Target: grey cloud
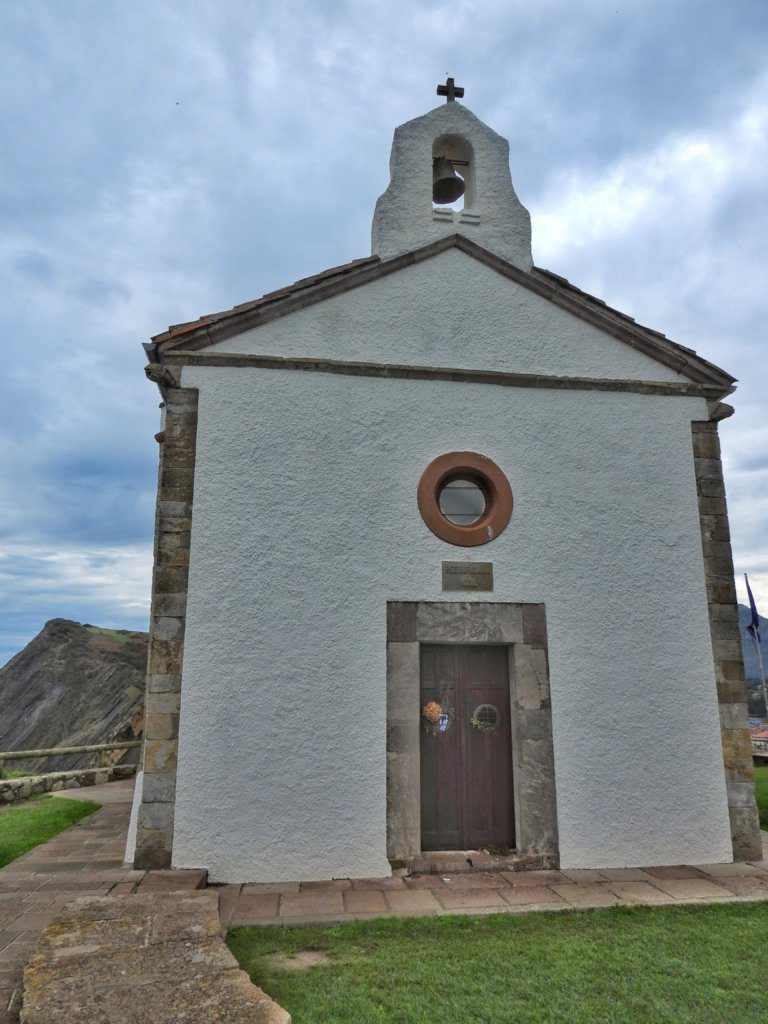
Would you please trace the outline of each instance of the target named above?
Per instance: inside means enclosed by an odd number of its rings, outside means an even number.
[[[50,284],[57,275],[53,261],[44,254],[33,250],[20,252],[13,260],[14,269],[22,275],[45,284]]]

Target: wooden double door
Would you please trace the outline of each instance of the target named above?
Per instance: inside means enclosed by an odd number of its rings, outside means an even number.
[[[514,821],[508,647],[487,645],[421,645],[421,826],[423,850],[479,849],[492,844],[514,848]]]

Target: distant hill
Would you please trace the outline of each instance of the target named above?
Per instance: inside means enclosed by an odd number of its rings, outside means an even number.
[[[140,738],[143,727],[143,706],[148,637],[146,633],[105,629],[64,619],[54,619],[47,622],[39,634],[0,670],[0,751],[83,745],[104,742],[108,740]],[[7,770],[59,770],[95,764],[98,755],[87,754],[7,763]],[[140,753],[139,748],[113,755],[111,759],[136,764]]]

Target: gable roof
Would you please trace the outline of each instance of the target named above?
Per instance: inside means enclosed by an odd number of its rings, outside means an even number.
[[[462,235],[454,234],[402,255],[383,261],[377,256],[359,259],[300,280],[291,285],[225,311],[202,316],[197,320],[175,325],[152,338],[153,359],[161,362],[164,354],[179,356],[186,352],[193,352],[247,331],[285,315],[340,294],[455,247],[519,284],[694,382],[722,388],[723,395],[733,390],[734,377],[686,347],[670,340],[663,334],[636,323],[634,319],[609,306],[603,301],[579,289],[561,276],[537,267],[528,272],[521,270]]]

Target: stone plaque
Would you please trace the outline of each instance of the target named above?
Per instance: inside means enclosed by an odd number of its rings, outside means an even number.
[[[493,591],[493,562],[452,562],[442,561],[442,591]]]

